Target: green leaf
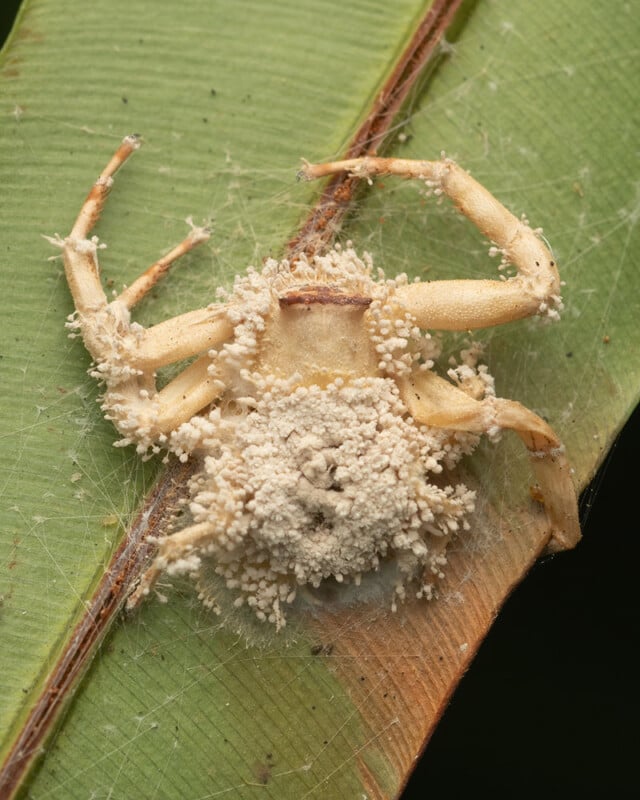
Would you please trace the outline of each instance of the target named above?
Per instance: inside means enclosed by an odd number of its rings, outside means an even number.
[[[109,248],[100,255],[105,277],[117,287],[129,281],[184,234],[184,217],[214,218],[212,244],[191,254],[142,307],[137,317],[145,325],[203,304],[247,265],[280,253],[315,199],[319,186],[294,183],[300,156],[316,161],[341,155],[425,10],[417,0],[352,2],[218,2],[27,0],[18,26],[0,59],[1,238],[4,256],[2,393],[3,497],[0,536],[4,604],[0,625],[0,734],[5,757],[119,538],[160,469],[112,446],[114,431],[100,414],[83,344],[67,338],[62,322],[73,309],[59,262],[41,234],[66,233],[92,181],[123,134],[140,131],[146,144],[119,175],[98,232]],[[539,551],[541,520],[523,515],[529,478],[525,453],[507,437],[498,447],[486,446],[467,466],[484,495],[475,529],[454,554],[442,598],[432,604],[410,603],[396,615],[372,606],[331,609],[300,623],[296,639],[249,647],[198,606],[190,586],[173,587],[168,605],[149,602],[138,615],[119,624],[100,651],[30,786],[31,797],[254,797],[392,797],[398,792],[419,748],[504,597]],[[481,334],[499,394],[519,400],[550,420],[566,444],[580,487],[589,479],[638,398],[640,279],[631,262],[639,242],[635,139],[640,113],[633,71],[640,24],[629,3],[537,2],[478,3],[451,53],[403,118],[393,154],[430,159],[445,149],[509,207],[544,228],[566,281],[564,320],[553,327],[518,322]],[[391,275],[403,271],[428,279],[489,276],[496,267],[476,231],[447,207],[421,197],[418,185],[384,179],[362,200],[341,238],[351,238]],[[454,353],[463,337],[444,341]]]

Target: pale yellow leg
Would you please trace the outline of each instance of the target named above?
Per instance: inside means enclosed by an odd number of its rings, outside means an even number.
[[[131,308],[141,300],[167,273],[175,261],[187,253],[199,244],[208,240],[211,232],[208,228],[193,226],[189,218],[188,222],[191,226],[191,231],[185,239],[151,266],[130,285],[118,295],[117,300],[124,304],[127,308]]]
[[[435,161],[419,161],[390,158],[366,157],[322,164],[304,164],[299,176],[309,180],[342,171],[367,179],[377,175],[392,175],[423,180],[435,191],[447,194],[455,204],[498,248],[506,260],[517,268],[517,275],[507,280],[460,280],[414,283],[397,288],[396,296],[404,310],[412,313],[421,328],[440,330],[463,330],[491,326],[537,314],[556,317],[561,306],[559,274],[551,253],[529,225],[512,214],[480,184],[450,159]]]
[[[223,390],[219,381],[209,374],[209,368],[212,362],[207,356],[203,356],[192,363],[181,372],[155,395],[155,399],[157,410],[154,426],[159,433],[168,433],[178,428],[182,423],[187,421],[219,397]]]
[[[77,310],[81,313],[94,305],[95,301],[107,302],[99,280],[99,271],[94,248],[88,247],[88,241],[84,248],[82,242],[88,240],[89,235],[100,216],[113,183],[113,176],[135,150],[140,147],[140,138],[136,135],[131,135],[124,138],[122,142],[94,184],[83,204],[75,223],[65,243],[65,263],[69,260],[67,277]],[[169,268],[178,258],[209,238],[211,232],[206,228],[192,226],[190,234],[178,245],[151,266],[132,284],[117,297],[127,308],[131,308],[165,275]],[[94,255],[92,258],[81,257]]]
[[[402,397],[414,419],[419,423],[445,429],[481,433],[495,427],[514,430],[520,437],[529,451],[531,463],[540,491],[540,498],[544,505],[551,527],[550,549],[557,550],[573,547],[580,538],[577,499],[570,468],[560,441],[549,425],[533,412],[517,402],[500,398],[474,399],[433,372],[417,372],[412,377],[399,380]]]
[[[96,181],[84,202],[70,234],[65,240],[49,239],[62,247],[67,279],[79,317],[83,320],[83,333],[88,348],[94,358],[99,361],[105,358],[105,337],[91,335],[92,318],[111,307],[120,321],[128,323],[127,310],[132,308],[162,278],[177,259],[210,237],[209,229],[193,226],[188,236],[168,253],[151,266],[113,301],[108,301],[101,283],[97,252],[99,244],[89,236],[103,209],[116,172],[140,145],[139,136],[126,136]],[[232,336],[232,328],[222,313],[224,306],[193,311],[162,323],[140,334],[137,345],[136,360],[131,366],[151,370],[218,346]]]
[[[137,344],[132,366],[142,370],[153,370],[200,353],[218,349],[233,336],[233,326],[225,313],[226,305],[221,304],[188,312],[164,321],[145,330]]]
[[[85,345],[96,362],[95,372],[103,378],[107,386],[103,406],[127,442],[134,442],[144,450],[187,421],[217,398],[222,390],[219,380],[208,374],[212,361],[206,354],[200,357],[160,391],[156,393],[154,371],[158,368],[212,350],[216,350],[233,336],[233,326],[227,318],[225,304],[213,305],[175,317],[146,330],[130,323],[130,311],[168,271],[178,258],[209,238],[209,230],[191,225],[191,231],[184,240],[150,267],[114,300],[108,301],[101,283],[97,252],[100,247],[97,239],[89,236],[103,209],[116,172],[140,145],[138,136],[126,136],[94,184],[83,204],[70,234],[63,240],[58,237],[49,240],[62,248],[67,279],[78,315],[70,326],[81,331]]]

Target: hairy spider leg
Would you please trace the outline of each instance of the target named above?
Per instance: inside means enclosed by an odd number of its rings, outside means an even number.
[[[510,429],[516,432],[529,451],[532,468],[540,489],[542,500],[551,526],[549,548],[554,551],[573,547],[580,538],[580,532],[576,494],[571,475],[571,470],[560,441],[549,425],[537,415],[516,401],[493,397],[477,400],[432,372],[415,371],[411,377],[397,379],[402,397],[414,419],[421,424],[457,431],[484,433],[494,427]]]
[[[408,284],[397,289],[396,296],[406,310],[414,316],[420,327],[441,330],[464,330],[497,325],[536,314],[558,315],[556,309],[561,308],[559,274],[551,253],[526,222],[516,218],[489,192],[454,162],[445,158],[439,161],[424,161],[389,158],[365,157],[321,164],[304,163],[299,176],[310,180],[342,171],[367,179],[377,175],[393,175],[425,181],[436,194],[443,192],[450,197],[460,212],[466,216],[496,245],[506,260],[517,268],[517,274],[507,280],[447,280]]]

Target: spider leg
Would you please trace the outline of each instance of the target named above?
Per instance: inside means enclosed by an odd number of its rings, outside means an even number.
[[[80,239],[86,238],[98,219],[104,206],[108,194],[113,184],[113,176],[133,152],[140,147],[141,141],[139,135],[133,134],[125,137],[99,176],[86,198],[70,234],[72,238]]]
[[[137,342],[135,351],[132,355],[131,364],[141,370],[153,370],[212,349],[216,349],[233,337],[233,325],[225,314],[226,304],[218,304],[185,313],[169,319],[143,330]]]
[[[420,327],[444,330],[463,330],[491,326],[537,314],[543,314],[556,318],[561,307],[559,274],[551,253],[526,222],[516,218],[478,182],[451,160],[444,158],[439,161],[417,161],[389,158],[366,157],[322,164],[304,164],[300,174],[303,178],[314,179],[345,170],[358,177],[369,178],[376,175],[395,175],[423,180],[437,193],[446,193],[460,210],[497,246],[506,261],[517,266],[517,275],[506,280],[460,280],[414,283],[398,288],[396,296],[405,310],[412,314]]]
[[[120,331],[130,326],[128,312],[163,277],[178,258],[209,238],[209,229],[196,227],[188,220],[192,230],[184,240],[151,266],[113,301],[109,303],[101,283],[97,252],[101,248],[96,237],[88,238],[103,209],[116,172],[140,145],[139,136],[131,135],[124,139],[96,181],[85,200],[69,235],[63,240],[58,237],[48,239],[62,248],[67,281],[71,291],[87,348],[97,361],[104,360],[109,344],[101,329],[105,320],[105,310],[110,309]],[[136,357],[132,365],[144,369],[166,365],[215,346],[231,336],[232,330],[221,311],[223,306],[211,306],[175,318],[152,328],[138,336]]]
[[[552,550],[566,549],[574,546],[580,538],[577,501],[570,468],[560,441],[549,425],[537,415],[518,402],[492,397],[476,400],[434,373],[429,371],[414,373],[412,377],[398,379],[402,397],[414,419],[419,423],[445,429],[482,433],[494,427],[510,429],[516,432],[529,451],[531,464],[551,527],[551,539],[548,546]]]
[[[97,239],[89,239],[89,235],[100,216],[113,183],[113,176],[135,150],[140,147],[140,138],[136,135],[128,135],[122,142],[94,184],[86,198],[69,235],[64,241],[63,249],[68,282],[78,311],[82,313],[106,302],[99,276],[99,270],[96,254],[98,247]],[[191,230],[189,235],[180,243],[150,267],[116,298],[130,309],[165,275],[170,267],[178,258],[209,238],[211,232],[206,228],[198,227],[188,220]]]
[[[190,232],[186,238],[151,266],[130,285],[121,292],[117,299],[127,307],[131,308],[140,301],[151,288],[163,278],[176,260],[187,253],[199,244],[208,240],[210,236],[210,228],[195,226],[189,217],[187,221],[191,228]]]
[[[53,237],[45,237],[50,243],[62,249],[63,258],[67,282],[71,292],[77,312],[81,315],[86,315],[106,308],[107,300],[100,280],[97,251],[101,246],[96,237],[88,238],[90,232],[100,215],[113,182],[113,175],[126,160],[140,145],[139,137],[131,135],[124,139],[94,184],[85,200],[69,235],[63,239],[57,235]]]
[[[136,374],[119,381],[112,378],[107,371],[105,379],[106,389],[102,398],[102,408],[105,413],[105,418],[111,420],[123,438],[115,444],[121,446],[136,444],[138,452],[145,457],[150,452],[158,452],[161,447],[173,449],[168,435],[177,430],[219,397],[226,388],[223,380],[211,372],[213,361],[207,354],[194,361],[158,392],[155,387],[154,375]],[[178,443],[180,454],[188,454],[192,449],[190,444]],[[93,374],[97,376],[103,376],[102,365],[98,365],[98,369]]]
[[[193,525],[160,539],[157,554],[153,561],[140,578],[136,587],[127,599],[126,608],[130,610],[136,607],[151,591],[162,574],[174,575],[195,571],[199,565],[198,552],[215,538],[218,527],[206,522]]]
[[[190,419],[219,396],[224,387],[219,377],[211,374],[213,356],[203,354],[159,392],[155,385],[155,369],[190,357],[215,350],[233,336],[233,326],[228,320],[225,304],[216,304],[181,315],[147,329],[130,321],[130,310],[163,277],[178,258],[209,237],[209,230],[191,225],[191,231],[185,239],[150,267],[115,299],[109,303],[101,283],[97,252],[100,246],[96,237],[88,238],[103,209],[116,172],[140,145],[139,136],[126,136],[104,169],[85,200],[69,235],[64,239],[57,237],[49,240],[62,248],[66,275],[76,310],[67,326],[81,332],[85,345],[95,361],[94,375],[103,379],[106,385],[102,406],[123,436],[122,443],[136,442],[141,453],[166,441],[166,434]]]

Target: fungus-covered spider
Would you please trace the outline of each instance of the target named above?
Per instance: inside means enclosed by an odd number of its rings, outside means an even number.
[[[109,302],[101,285],[97,260],[98,240],[89,234],[103,207],[114,173],[140,144],[137,136],[126,137],[92,188],[68,237],[51,240],[62,248],[67,278],[76,309],[67,326],[80,333],[95,362],[90,373],[105,383],[102,407],[122,436],[121,445],[134,444],[141,455],[166,450],[182,458],[201,456],[203,467],[191,482],[188,524],[159,540],[157,554],[128,601],[131,606],[150,591],[163,573],[196,575],[204,604],[219,608],[208,579],[213,574],[236,606],[247,603],[259,617],[281,627],[299,586],[317,587],[325,580],[357,582],[383,563],[391,565],[394,602],[409,592],[428,597],[444,563],[447,541],[456,530],[467,527],[475,496],[462,485],[449,486],[444,473],[474,448],[481,434],[513,428],[527,447],[548,519],[552,548],[574,544],[579,535],[575,492],[561,443],[547,423],[519,403],[494,396],[491,379],[472,357],[445,380],[433,371],[436,344],[424,331],[480,329],[537,314],[556,318],[561,307],[559,276],[551,255],[536,234],[450,159],[432,162],[369,158],[302,167],[301,177],[313,179],[344,170],[363,178],[387,173],[421,180],[437,193],[445,193],[518,270],[508,280],[461,280],[409,283],[404,275],[391,280],[373,272],[370,258],[338,247],[321,256],[266,262],[261,271],[249,269],[219,301],[145,329],[130,319],[130,311],[180,257],[210,236],[207,230],[193,226],[187,238]],[[156,369],[193,356],[194,360],[161,390],[156,387]]]

